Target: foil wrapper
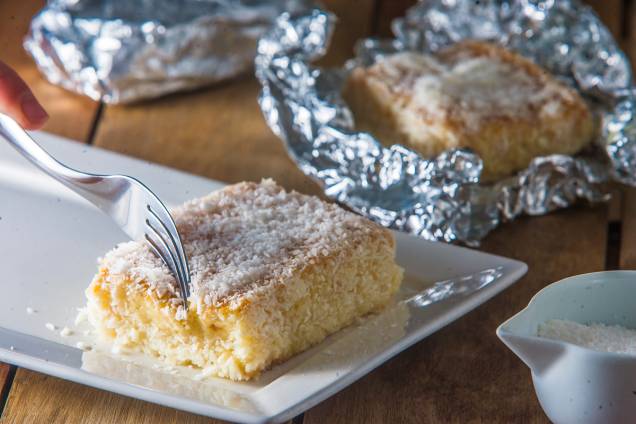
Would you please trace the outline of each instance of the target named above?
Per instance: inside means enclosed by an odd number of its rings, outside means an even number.
[[[65,88],[107,103],[125,103],[156,97],[173,92],[192,89],[224,80],[252,69],[258,39],[264,34],[278,16],[286,11],[296,15],[311,10],[311,2],[307,0],[153,0],[128,1],[108,0],[52,0],[33,18],[24,46],[48,80]]]
[[[524,214],[538,215],[569,206],[582,199],[591,202],[607,201],[607,183],[613,180],[636,186],[636,92],[633,88],[629,61],[592,10],[576,1],[484,0],[480,1],[428,0],[416,5],[393,23],[394,40],[365,39],[356,44],[356,57],[341,69],[320,69],[310,64],[325,53],[336,21],[330,14],[316,9],[301,17],[280,16],[272,30],[260,40],[256,60],[256,73],[262,85],[260,106],[269,125],[285,142],[291,156],[305,173],[320,183],[328,196],[383,225],[430,239],[474,245],[499,224]],[[432,159],[426,159],[399,144],[385,148],[369,134],[356,131],[351,113],[341,96],[341,89],[349,70],[356,65],[371,65],[378,57],[405,50],[429,52],[467,38],[497,42],[530,58],[581,93],[601,122],[601,133],[591,150],[575,156],[554,155],[535,158],[528,168],[514,176],[490,185],[479,183],[483,164],[477,154],[467,150],[450,150]]]

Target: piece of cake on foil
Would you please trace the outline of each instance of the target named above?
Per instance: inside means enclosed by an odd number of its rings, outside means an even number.
[[[192,285],[188,311],[183,308],[174,279],[165,266],[149,249],[145,243],[133,241],[121,244],[101,258],[98,273],[86,291],[88,319],[102,337],[120,348],[139,351],[158,357],[171,364],[191,365],[202,368],[209,374],[234,380],[248,380],[269,367],[320,342],[327,336],[352,323],[357,318],[378,310],[387,304],[398,289],[402,278],[402,270],[395,262],[395,241],[389,231],[366,219],[314,197],[286,191],[269,179],[258,183],[240,183],[186,203],[172,212],[190,262]]]
[[[581,96],[530,60],[500,46],[491,43],[468,40],[451,45],[432,55],[410,52],[401,52],[381,58],[371,66],[354,68],[345,85],[343,94],[354,115],[357,129],[371,132],[385,145],[402,144],[430,158],[452,148],[469,148],[479,154],[484,164],[483,178],[489,181],[499,179],[527,167],[533,158],[553,154],[574,154],[591,142],[596,133],[596,126],[591,112]]]

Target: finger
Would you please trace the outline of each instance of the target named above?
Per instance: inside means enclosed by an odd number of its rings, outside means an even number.
[[[0,61],[0,111],[6,113],[12,117],[22,126],[27,129],[36,129],[41,127],[48,118],[48,114],[39,103],[24,81],[19,77],[17,73],[7,65]]]

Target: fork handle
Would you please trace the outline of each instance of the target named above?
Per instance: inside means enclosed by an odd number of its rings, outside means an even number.
[[[4,138],[26,158],[43,171],[49,175],[67,186],[75,182],[79,182],[89,184],[99,181],[101,177],[80,172],[70,168],[55,159],[30,137],[28,133],[14,120],[5,114],[0,113],[0,135]]]

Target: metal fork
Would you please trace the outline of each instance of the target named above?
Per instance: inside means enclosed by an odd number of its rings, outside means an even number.
[[[189,295],[190,275],[187,258],[176,226],[169,212],[160,199],[141,182],[129,176],[117,175],[99,175],[81,172],[67,167],[55,159],[36,143],[16,121],[0,112],[0,134],[24,156],[40,169],[95,205],[114,220],[128,236],[135,240],[145,239],[153,251],[163,260],[177,280],[180,293],[186,308]]]

